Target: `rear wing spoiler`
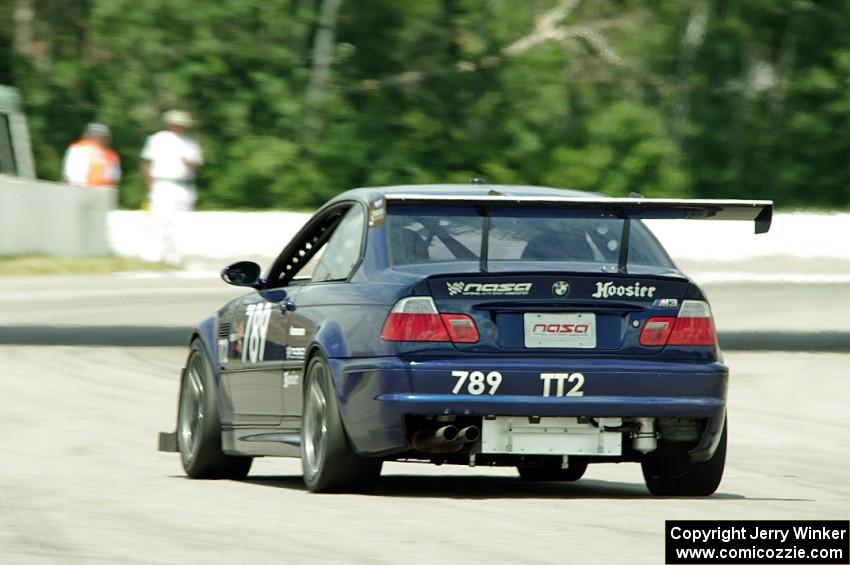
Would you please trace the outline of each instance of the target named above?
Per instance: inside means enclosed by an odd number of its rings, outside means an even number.
[[[627,273],[630,231],[630,220],[657,219],[680,219],[750,221],[754,222],[755,234],[768,233],[772,221],[773,201],[764,200],[667,199],[645,198],[616,198],[594,197],[581,198],[550,196],[511,196],[496,194],[476,196],[443,195],[388,194],[384,196],[387,203],[474,207],[482,210],[485,234],[489,233],[491,219],[487,211],[507,207],[518,207],[575,210],[586,216],[610,217],[624,219],[617,269],[621,273]],[[488,237],[483,237],[479,255],[480,270],[486,273],[488,269]]]
[[[528,196],[486,195],[481,196],[388,194],[384,196],[388,203],[482,207],[488,209],[507,207],[541,207],[579,210],[592,215],[608,216],[624,219],[683,219],[706,220],[751,221],[755,224],[755,234],[768,233],[772,221],[773,201],[767,200],[668,199],[660,198],[611,198],[597,197],[579,198],[551,196],[542,197]]]

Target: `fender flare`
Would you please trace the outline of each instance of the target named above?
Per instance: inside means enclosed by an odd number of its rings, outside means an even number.
[[[195,328],[192,331],[188,345],[196,339],[200,340],[210,362],[214,379],[217,385],[220,381],[220,365],[217,353],[216,334],[217,336],[217,316],[213,315],[205,319]]]

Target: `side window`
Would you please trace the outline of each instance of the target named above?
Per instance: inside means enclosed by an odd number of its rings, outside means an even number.
[[[317,266],[321,260],[328,246],[325,242],[304,266],[300,268],[292,278],[293,281],[304,280],[311,280]]]
[[[343,280],[347,278],[360,258],[360,254],[365,221],[363,212],[359,206],[353,205],[342,219],[321,252],[321,257],[313,272],[311,280],[314,282]]]

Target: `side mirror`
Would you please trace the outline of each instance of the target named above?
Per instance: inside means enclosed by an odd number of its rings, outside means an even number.
[[[232,264],[224,268],[221,274],[222,279],[229,284],[237,286],[257,288],[263,282],[261,278],[261,267],[256,263],[249,261],[242,261]]]

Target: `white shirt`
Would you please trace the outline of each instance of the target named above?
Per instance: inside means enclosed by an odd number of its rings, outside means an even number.
[[[153,179],[180,181],[193,181],[196,173],[185,163],[183,159],[197,165],[203,165],[203,155],[200,147],[196,140],[188,136],[165,130],[156,133],[148,137],[142,152],[142,158],[151,162],[150,174]]]
[[[90,148],[75,145],[68,148],[65,155],[63,165],[63,178],[70,184],[77,186],[86,186],[88,182],[89,171],[91,159],[91,153]]]

